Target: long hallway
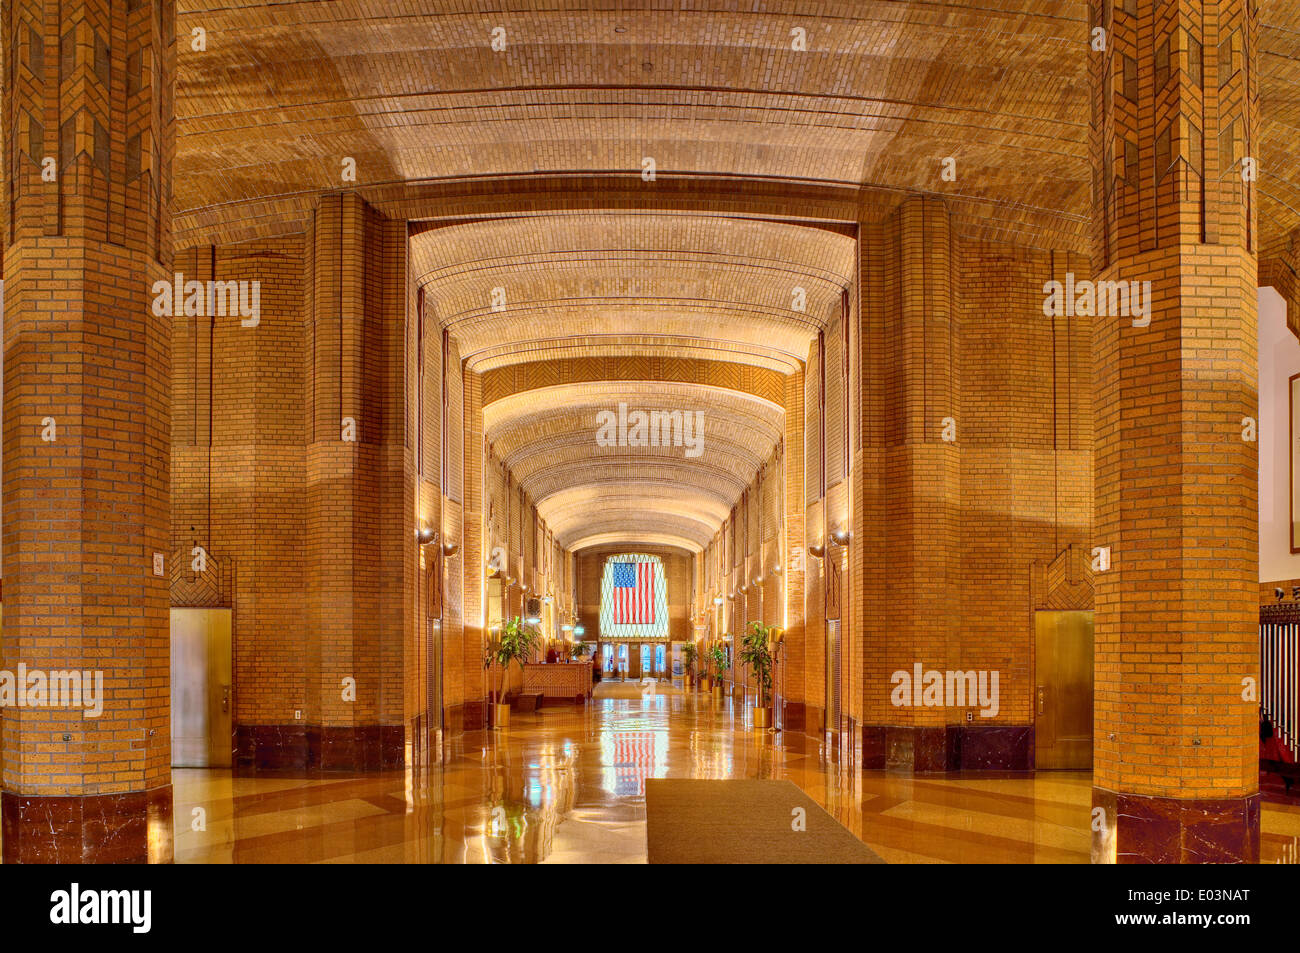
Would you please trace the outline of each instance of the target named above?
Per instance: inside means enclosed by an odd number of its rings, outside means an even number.
[[[177,863],[644,863],[646,858],[644,781],[648,778],[789,778],[889,863],[1087,863],[1091,777],[1087,772],[922,777],[854,769],[828,761],[823,744],[799,732],[754,731],[729,700],[718,707],[696,695],[658,695],[649,698],[596,700],[584,707],[550,706],[535,715],[518,715],[507,731],[470,731],[458,738],[444,765],[429,770],[315,778],[232,778],[229,771],[174,770]],[[1300,842],[1300,806],[1267,804],[1263,808],[1261,863],[1295,863]],[[189,830],[195,807],[205,810],[206,831]]]

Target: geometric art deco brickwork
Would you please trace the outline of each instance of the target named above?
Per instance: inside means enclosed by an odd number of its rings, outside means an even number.
[[[1096,381],[1095,544],[1109,547],[1111,569],[1095,574],[1094,802],[1107,821],[1094,830],[1093,859],[1112,862],[1247,860],[1258,855],[1256,704],[1243,698],[1242,679],[1257,676],[1257,444],[1242,438],[1242,419],[1257,416],[1256,189],[1247,172],[1257,142],[1258,15],[1247,0],[1184,0],[1159,4],[1093,3],[1092,22],[1108,32],[1108,49],[1092,54],[1093,166],[1097,175],[1093,279],[1148,283],[1151,306],[1144,319],[1112,310],[1093,319]]]
[[[170,860],[171,840],[153,833],[170,830],[170,742],[168,700],[168,579],[154,570],[154,554],[169,554],[170,316],[154,313],[151,289],[170,263],[171,102],[175,33],[172,3],[19,0],[2,7],[0,46],[4,48],[3,112],[4,372],[4,612],[0,651],[6,668],[100,671],[107,697],[102,715],[94,720],[73,709],[7,709],[0,713],[5,861]]]

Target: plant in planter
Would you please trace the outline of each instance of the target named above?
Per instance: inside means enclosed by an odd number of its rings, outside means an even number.
[[[754,621],[749,624],[749,632],[742,637],[740,650],[737,656],[740,662],[753,671],[759,687],[759,702],[754,711],[754,726],[760,728],[770,727],[772,715],[772,695],[775,667],[783,633],[780,628],[766,625],[760,621]]]
[[[496,697],[496,727],[508,726],[510,707],[504,700],[510,664],[516,661],[521,667],[535,650],[540,638],[538,630],[524,622],[520,617],[500,622],[494,635],[490,638],[485,651],[484,668],[489,670],[494,663],[500,666],[499,687]]]
[[[698,653],[696,645],[692,642],[687,642],[682,649],[683,662],[688,684],[693,684],[695,675],[694,668]]]
[[[716,643],[709,649],[708,658],[712,665],[713,673],[712,692],[715,700],[721,700],[724,680],[727,667],[727,657],[722,645]]]
[[[585,660],[591,648],[584,642],[577,642],[572,645],[571,654],[571,660],[578,662],[586,661]]]

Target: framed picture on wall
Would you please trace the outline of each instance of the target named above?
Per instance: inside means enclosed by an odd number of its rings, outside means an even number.
[[[1289,430],[1289,509],[1290,531],[1290,551],[1294,554],[1300,552],[1300,488],[1297,484],[1297,474],[1300,470],[1300,420],[1297,415],[1300,414],[1300,373],[1289,377]]]

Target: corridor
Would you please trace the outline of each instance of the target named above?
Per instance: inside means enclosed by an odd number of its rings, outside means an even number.
[[[231,778],[229,771],[175,770],[176,862],[182,863],[644,863],[646,856],[644,781],[648,778],[789,778],[889,863],[1087,863],[1089,850],[1088,819],[1091,778],[1087,772],[1040,772],[1035,776],[918,777],[852,769],[826,761],[823,745],[801,733],[757,731],[745,725],[730,701],[718,707],[696,695],[680,695],[598,700],[585,707],[548,707],[536,715],[517,716],[507,732],[468,732],[458,739],[444,766],[426,770],[321,778]],[[1300,806],[1268,803],[1263,809],[1261,863],[1295,863],[1300,842]],[[206,811],[206,832],[187,830],[194,808]]]

